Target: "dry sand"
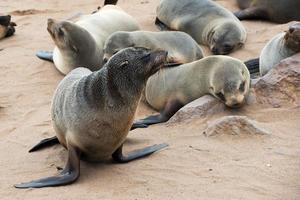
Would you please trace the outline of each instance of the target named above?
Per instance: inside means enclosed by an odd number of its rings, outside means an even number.
[[[103,3],[98,0],[81,1],[77,0],[26,0],[20,1],[0,0],[1,13],[11,13],[13,20],[18,24],[15,36],[0,41],[0,161],[0,199],[123,199],[225,199],[247,199],[251,200],[266,199],[295,200],[300,198],[300,106],[275,108],[264,105],[246,106],[238,111],[229,110],[209,117],[196,119],[188,122],[154,125],[147,129],[139,129],[131,132],[125,145],[125,151],[156,143],[169,142],[170,147],[145,159],[121,165],[112,163],[96,164],[81,161],[81,176],[76,183],[63,187],[19,190],[14,188],[13,184],[55,174],[58,167],[63,167],[68,153],[59,145],[30,154],[26,151],[40,140],[54,135],[50,117],[50,104],[53,93],[58,83],[64,77],[54,68],[53,64],[35,58],[35,52],[40,49],[51,50],[54,44],[46,30],[46,18],[64,19],[78,12],[89,13]],[[208,122],[228,114],[233,115],[245,115],[257,121],[260,126],[269,131],[270,135],[224,135],[209,137],[202,134]],[[248,32],[248,39],[244,48],[231,55],[244,60],[256,57],[269,39],[288,26],[258,21],[254,22],[243,22]],[[155,16],[155,10],[158,0],[120,0],[119,6],[138,19],[144,29],[158,31],[153,24]],[[136,119],[154,112],[141,104]],[[238,10],[233,1],[217,1],[231,10]]]

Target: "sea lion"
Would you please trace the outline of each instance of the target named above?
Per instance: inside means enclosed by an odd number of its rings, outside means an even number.
[[[13,35],[15,31],[14,25],[15,27],[17,23],[11,22],[11,16],[9,15],[2,15],[4,16],[0,16],[0,39],[7,37],[9,37]]]
[[[182,107],[188,103],[206,94],[210,94],[216,97],[226,104],[226,106],[235,108],[236,107],[240,107],[244,102],[249,92],[250,82],[250,75],[248,70],[242,61],[228,56],[209,56],[202,59],[173,68],[164,69],[150,77],[147,82],[145,92],[145,97],[147,102],[151,107],[160,112],[160,115],[153,115],[133,123],[137,125],[141,124],[148,125],[165,122],[170,118]]]
[[[203,52],[201,48],[193,38],[187,34],[183,32],[175,31],[153,32],[147,31],[137,31],[129,32],[123,31],[119,31],[112,34],[106,41],[104,48],[104,60],[106,60],[112,56],[116,52],[124,48],[129,47],[143,47],[154,50],[155,49],[160,49],[168,51],[167,63],[177,64],[181,64],[191,62],[199,59],[203,57]]]
[[[48,60],[53,60],[56,67],[61,73],[66,74],[76,67],[86,67],[93,71],[97,70],[102,67],[103,55],[103,50],[104,44],[109,35],[114,32],[122,30],[127,31],[134,31],[139,29],[139,25],[135,19],[126,13],[119,7],[112,5],[106,5],[94,14],[81,16],[81,18],[75,23],[68,21],[57,21],[52,19],[48,19],[48,25],[47,29],[56,45],[53,52],[53,57],[52,53],[40,51],[36,54],[40,58]]]
[[[280,61],[297,53],[300,52],[300,22],[297,22],[289,27],[288,31],[279,34],[272,38],[266,45],[263,49],[260,55],[259,62],[259,68],[260,74],[261,76],[265,75],[268,71],[278,64]]]
[[[157,12],[156,24],[162,28],[160,29],[167,29],[167,28],[185,32],[192,36],[198,43],[209,46],[213,54],[227,54],[241,47],[245,43],[246,37],[246,30],[237,18],[232,13],[211,0],[161,0],[156,12]]]
[[[16,184],[15,187],[20,188],[34,188],[63,185],[74,182],[79,176],[80,166],[80,157],[90,161],[100,161],[105,160],[111,157],[116,161],[120,163],[128,162],[148,155],[167,146],[167,144],[163,144],[155,145],[131,152],[126,156],[122,154],[122,146],[131,127],[137,107],[147,80],[150,76],[159,70],[163,65],[167,56],[167,51],[151,51],[144,48],[127,48],[114,55],[100,71],[92,72],[86,68],[77,68],[70,72],[60,83],[56,89],[52,103],[52,118],[54,127],[59,141],[68,151],[68,161],[63,171],[57,176],[49,177],[24,183]]]
[[[300,6],[300,1],[298,0],[243,0],[238,0],[238,4],[243,10],[236,12],[235,14],[240,20],[253,19],[262,19],[267,20],[278,23],[286,23],[293,20],[300,21],[300,14],[299,10]]]

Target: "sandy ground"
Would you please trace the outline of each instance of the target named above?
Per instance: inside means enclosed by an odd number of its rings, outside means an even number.
[[[0,41],[0,176],[0,199],[124,199],[223,199],[249,199],[253,200],[264,199],[293,200],[300,199],[300,107],[290,107],[272,108],[266,105],[258,105],[246,106],[238,111],[229,110],[206,118],[201,118],[187,122],[163,124],[133,131],[129,136],[125,146],[126,151],[157,143],[168,142],[170,147],[145,159],[122,165],[110,163],[98,164],[81,162],[81,176],[76,183],[63,187],[19,190],[14,188],[13,184],[55,174],[58,167],[63,167],[68,153],[59,145],[30,154],[27,152],[29,148],[43,138],[55,135],[50,118],[50,106],[52,95],[59,81],[63,78],[51,63],[41,61],[35,57],[35,52],[40,49],[52,50],[54,44],[46,30],[46,18],[64,19],[78,12],[89,13],[103,2],[96,0],[81,1],[77,0],[45,0],[41,1],[31,0],[16,1],[0,0],[1,13],[11,13],[13,19],[18,25],[16,34],[12,37]],[[272,134],[264,136],[246,135],[223,135],[208,137],[202,134],[208,122],[225,115],[245,115],[257,121],[259,125]],[[279,25],[257,21],[255,22],[243,22],[248,32],[248,38],[245,47],[231,55],[244,60],[257,57],[266,42],[277,33],[285,29],[288,25]],[[154,25],[155,11],[158,0],[120,0],[119,5],[139,21],[143,29],[157,31]],[[151,110],[141,104],[136,119],[149,114]],[[238,10],[233,1],[217,1],[231,10]]]

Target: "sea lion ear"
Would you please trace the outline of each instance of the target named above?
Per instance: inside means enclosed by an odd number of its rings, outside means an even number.
[[[212,86],[209,87],[210,92],[214,93],[215,91],[214,92],[214,87]]]
[[[71,46],[71,47],[74,52],[78,52],[78,48],[76,46],[72,45]]]
[[[122,67],[124,67],[128,65],[130,63],[128,62],[130,61],[126,60],[124,61],[119,65]]]
[[[239,42],[238,45],[238,47],[241,47],[245,44],[243,42]]]

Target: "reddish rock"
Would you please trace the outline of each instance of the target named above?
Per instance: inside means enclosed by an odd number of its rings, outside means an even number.
[[[206,135],[206,136],[225,135],[223,134],[232,135],[239,135],[243,134],[248,135],[264,135],[269,134],[268,132],[258,126],[256,121],[252,120],[245,116],[226,116],[221,118],[220,118],[212,122],[209,122],[207,127],[205,131],[202,133]]]
[[[180,109],[169,121],[169,123],[175,122],[179,122],[188,120],[201,117],[204,117],[210,114],[212,114],[223,111],[225,109],[225,105],[217,99],[214,97],[210,95],[206,95],[204,96],[199,98],[191,102]]]
[[[264,104],[269,104],[275,107],[279,107],[285,105],[300,105],[300,52],[298,54],[283,60],[276,66],[271,70],[264,76],[257,80],[253,80],[253,91],[255,94],[256,102]]]

